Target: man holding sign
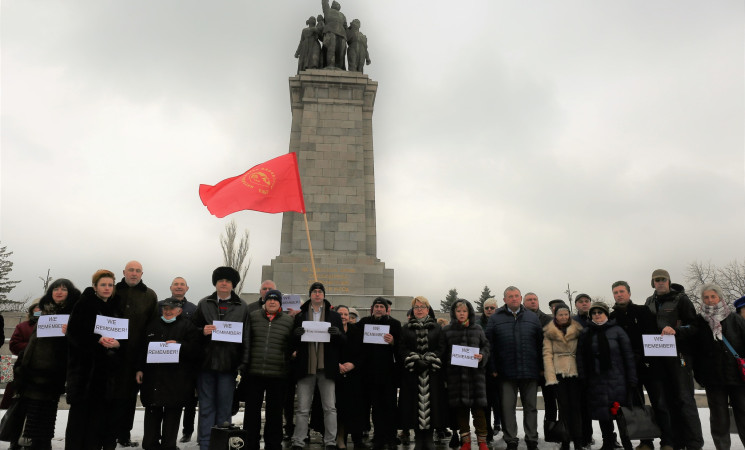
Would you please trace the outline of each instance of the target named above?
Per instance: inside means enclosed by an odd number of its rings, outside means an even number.
[[[176,448],[176,444],[182,407],[188,404],[194,392],[196,380],[195,374],[196,362],[199,355],[200,333],[189,320],[181,317],[182,303],[175,299],[171,298],[161,302],[162,315],[152,320],[146,328],[145,339],[140,349],[136,377],[137,383],[141,385],[141,400],[145,410],[143,448]]]
[[[363,385],[367,387],[364,395],[369,395],[368,401],[372,408],[372,418],[374,430],[373,448],[378,450],[387,445],[391,448],[396,448],[395,434],[396,428],[395,416],[396,406],[396,392],[401,370],[396,358],[399,352],[399,344],[401,329],[401,323],[387,314],[391,302],[383,297],[377,297],[373,302],[370,316],[361,319],[358,326],[363,330],[362,358],[360,362],[363,379]],[[388,327],[388,331],[381,336],[382,343],[374,343],[377,333],[376,329]]]
[[[339,375],[339,366],[341,350],[347,336],[341,332],[343,326],[341,316],[331,308],[330,304],[325,298],[325,287],[321,282],[315,282],[310,286],[309,293],[310,299],[301,306],[300,313],[295,316],[295,346],[297,353],[295,364],[295,374],[297,378],[297,397],[298,405],[296,413],[295,428],[292,440],[293,450],[303,449],[308,429],[310,413],[315,387],[319,388],[324,415],[324,445],[327,450],[336,449],[337,420],[336,415],[335,380]],[[304,339],[304,335],[312,332],[314,336]],[[326,329],[325,333],[313,324]]]
[[[192,321],[202,332],[203,360],[197,383],[200,406],[199,410],[198,439],[201,450],[209,450],[210,433],[213,426],[231,422],[231,411],[237,370],[239,365],[247,363],[248,335],[246,331],[248,320],[248,307],[232,289],[240,282],[240,275],[235,269],[225,266],[213,270],[212,281],[217,291],[199,301]]]

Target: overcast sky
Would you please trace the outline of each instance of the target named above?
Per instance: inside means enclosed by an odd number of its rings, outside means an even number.
[[[375,155],[378,257],[395,271],[396,295],[426,295],[436,306],[452,287],[464,298],[476,300],[485,284],[499,297],[508,284],[537,293],[543,305],[570,289],[611,300],[610,283],[627,279],[638,303],[651,293],[650,274],[657,267],[670,269],[673,282],[683,282],[687,265],[696,260],[722,265],[745,256],[745,7],[742,1],[480,1],[340,0],[348,21],[360,18],[373,62],[365,70],[379,85],[373,120]],[[1,242],[14,252],[12,279],[23,280],[9,297],[41,296],[41,276],[67,277],[84,288],[97,268],[109,268],[119,275],[128,260],[139,259],[144,265],[144,281],[164,299],[173,276],[185,276],[191,287],[188,297],[195,300],[212,292],[211,271],[223,261],[218,239],[231,218],[251,232],[251,265],[245,291],[257,291],[262,267],[279,253],[281,216],[245,211],[220,219],[211,216],[198,197],[199,183],[213,184],[288,151],[291,118],[288,78],[296,73],[295,50],[306,19],[321,12],[320,2],[301,0],[245,1],[225,0],[93,1],[1,2]]]

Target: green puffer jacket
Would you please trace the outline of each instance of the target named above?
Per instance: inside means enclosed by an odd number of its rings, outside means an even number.
[[[292,317],[280,310],[271,322],[263,309],[253,311],[249,316],[248,333],[249,360],[248,369],[248,375],[275,378],[287,378],[289,370],[289,360],[291,352],[291,338],[294,325],[294,321]]]

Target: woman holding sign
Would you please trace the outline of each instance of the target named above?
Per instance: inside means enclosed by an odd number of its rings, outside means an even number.
[[[67,365],[67,341],[64,335],[65,325],[59,326],[56,334],[44,332],[46,328],[50,328],[53,322],[64,322],[62,318],[69,315],[81,294],[68,279],[58,279],[50,285],[37,306],[40,314],[37,318],[42,330],[36,329],[31,336],[28,344],[21,358],[19,376],[16,380],[18,393],[27,410],[23,437],[31,441],[30,448],[51,448],[51,441],[53,437],[60,395],[64,393]],[[50,325],[44,325],[50,318],[55,320],[49,321]]]
[[[435,450],[433,437],[434,429],[447,426],[445,415],[447,406],[442,404],[445,398],[442,376],[442,357],[444,342],[442,329],[436,321],[428,299],[419,295],[412,302],[412,316],[402,328],[399,358],[404,362],[404,369],[399,404],[402,422],[401,426],[404,430],[415,429],[415,450]]]
[[[447,387],[449,403],[455,413],[461,437],[461,450],[470,450],[471,446],[469,409],[472,415],[478,442],[479,450],[489,450],[486,442],[487,428],[484,410],[487,404],[486,395],[485,367],[489,354],[489,344],[482,328],[478,325],[472,305],[467,300],[457,299],[451,307],[451,323],[443,329],[445,344],[443,360],[447,365]]]
[[[68,345],[67,401],[70,405],[65,440],[66,450],[116,449],[114,415],[113,382],[115,374],[122,369],[123,361],[122,347],[127,341],[103,336],[109,332],[97,330],[97,319],[117,323],[116,328],[123,328],[116,319],[120,317],[120,299],[115,293],[115,276],[113,272],[102,269],[95,272],[92,278],[93,286],[85,289],[70,316],[67,329]]]

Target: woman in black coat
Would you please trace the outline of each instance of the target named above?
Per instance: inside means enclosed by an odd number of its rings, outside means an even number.
[[[92,276],[93,286],[85,289],[70,316],[67,329],[68,346],[67,401],[70,405],[65,440],[65,450],[114,450],[116,446],[115,433],[116,427],[112,420],[114,408],[115,375],[123,369],[123,352],[126,341],[102,336],[94,331],[97,316],[120,318],[120,299],[115,293],[115,275],[110,271],[101,269]]]
[[[627,333],[613,321],[608,319],[609,309],[605,303],[594,302],[589,311],[590,320],[587,327],[582,330],[579,338],[577,352],[577,363],[579,375],[586,387],[591,419],[599,421],[603,439],[602,450],[613,450],[616,442],[611,408],[616,402],[621,406],[630,406],[630,394],[636,390],[637,379],[633,353]],[[623,448],[628,450],[632,448],[631,440],[621,435]]]
[[[485,367],[489,354],[489,344],[483,330],[476,322],[474,309],[470,303],[463,299],[457,299],[451,307],[451,323],[443,329],[445,341],[445,347],[442,360],[446,363],[448,400],[449,404],[456,416],[461,438],[461,450],[470,450],[471,446],[469,415],[470,409],[476,431],[479,450],[489,450],[486,441],[487,429],[484,411],[486,404],[486,392]],[[452,364],[453,345],[469,347],[479,349],[472,357],[478,361],[476,368]]]
[[[713,441],[717,450],[731,448],[729,405],[731,405],[741,443],[745,443],[745,382],[734,355],[724,342],[725,338],[740,357],[745,357],[745,319],[733,312],[729,306],[722,300],[723,294],[719,286],[712,284],[705,284],[701,290],[702,307],[693,326],[688,329],[682,329],[678,332],[680,336],[692,349],[695,363],[693,369],[696,380],[705,388],[710,415],[710,427]]]
[[[186,405],[193,395],[196,385],[196,372],[200,350],[199,346],[201,338],[198,329],[187,319],[181,318],[182,303],[175,299],[167,299],[162,304],[162,315],[149,323],[146,328],[144,346],[139,350],[140,355],[136,380],[141,386],[141,401],[145,409],[144,432],[142,446],[144,450],[177,450],[176,442],[178,434],[182,408]],[[179,343],[178,363],[159,363],[147,361],[150,342],[161,343]]]
[[[67,368],[67,340],[64,336],[39,338],[35,329],[21,357],[19,375],[16,380],[17,391],[26,409],[26,420],[23,436],[27,441],[26,445],[32,448],[51,448],[51,441],[53,437],[60,395],[64,393]],[[51,283],[38,305],[40,315],[69,315],[81,295],[80,291],[68,279],[59,279]],[[64,335],[67,327],[63,325],[62,330]]]
[[[435,446],[433,438],[434,429],[447,426],[446,416],[447,406],[445,399],[442,357],[444,350],[444,336],[441,328],[436,321],[429,302],[425,297],[419,296],[412,300],[412,316],[402,328],[399,349],[399,358],[404,364],[399,403],[402,430],[415,429],[415,450],[434,450]]]
[[[359,407],[360,400],[359,395],[363,388],[359,369],[360,351],[362,340],[362,330],[350,322],[349,309],[346,305],[339,305],[334,309],[340,314],[343,325],[343,330],[347,338],[339,359],[339,370],[340,374],[336,381],[337,433],[337,448],[342,449],[346,448],[347,442],[347,435],[351,434],[355,448],[366,447],[362,439],[362,432],[363,418],[361,413],[364,408]]]

